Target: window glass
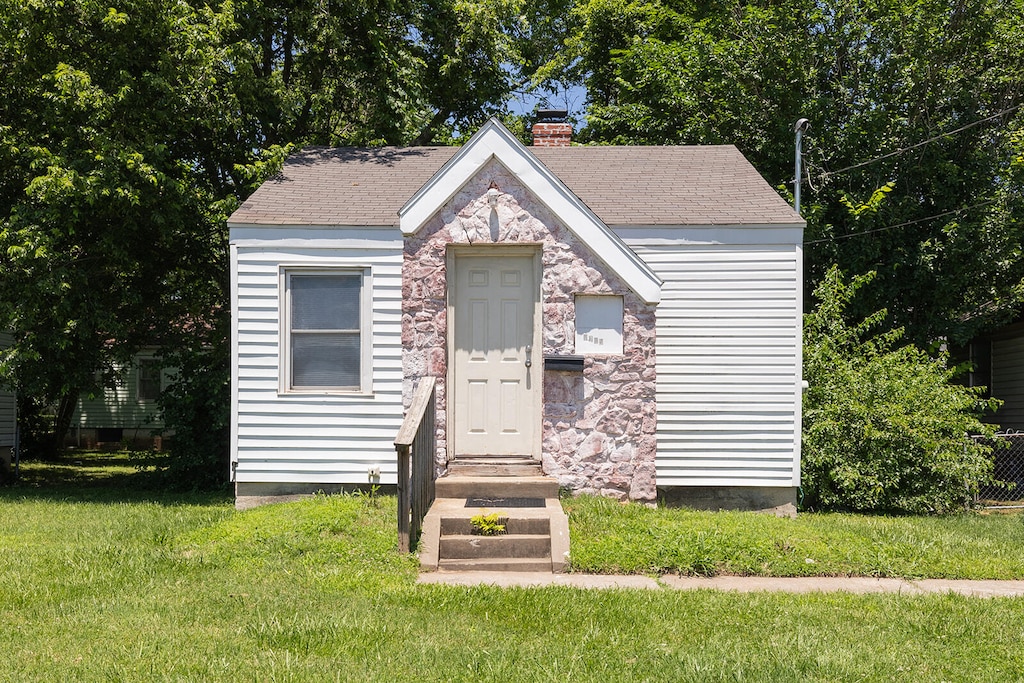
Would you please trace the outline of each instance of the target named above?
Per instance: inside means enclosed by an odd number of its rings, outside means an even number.
[[[292,369],[294,386],[317,387],[358,387],[360,382],[360,337],[356,334],[336,334],[294,335],[292,341],[293,358]]]
[[[152,360],[142,360],[139,364],[139,369],[138,392],[140,400],[155,400],[159,397],[161,390],[161,365],[158,361]]]
[[[363,274],[359,272],[292,274],[288,277],[290,368],[289,389],[308,389],[323,388],[353,390],[360,390],[362,348],[360,311]]]
[[[358,330],[361,276],[357,274],[346,274],[342,275],[293,275],[291,279],[292,324],[294,330]]]

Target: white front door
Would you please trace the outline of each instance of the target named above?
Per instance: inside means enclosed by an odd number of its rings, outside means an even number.
[[[450,296],[449,318],[452,362],[451,368],[452,406],[454,412],[449,421],[452,456],[492,455],[503,456],[518,455],[539,458],[539,435],[542,357],[539,348],[539,268],[535,252],[517,248],[492,247],[486,250],[455,251],[454,278],[449,278]]]

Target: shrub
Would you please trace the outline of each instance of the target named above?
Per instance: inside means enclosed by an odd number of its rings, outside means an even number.
[[[162,393],[159,402],[166,428],[173,431],[167,456],[158,466],[166,484],[177,488],[208,489],[223,485],[228,479],[229,463],[230,386],[228,346],[226,342],[198,349],[186,349],[167,357],[168,364],[177,368],[171,383]]]
[[[994,410],[999,401],[982,399],[978,390],[953,383],[956,370],[950,367],[945,352],[933,357],[914,345],[899,345],[903,330],[871,333],[887,316],[882,310],[853,325],[845,320],[845,309],[860,287],[874,275],[858,276],[847,283],[841,271],[834,265],[816,290],[817,309],[804,317],[804,377],[810,386],[804,395],[802,476],[805,508],[916,513],[946,512],[970,504],[979,486],[992,480],[991,447],[970,435],[991,435],[997,427],[979,421],[985,410]]]

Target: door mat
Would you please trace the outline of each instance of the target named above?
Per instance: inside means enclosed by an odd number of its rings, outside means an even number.
[[[545,499],[541,498],[525,497],[500,497],[496,498],[467,498],[465,507],[486,507],[490,508],[494,507],[511,508],[541,508],[545,507]]]

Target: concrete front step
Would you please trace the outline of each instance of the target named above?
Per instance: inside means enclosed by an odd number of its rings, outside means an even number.
[[[440,539],[440,556],[441,560],[456,559],[532,558],[546,560],[550,572],[550,562],[551,540],[549,534],[505,534],[492,536],[468,535],[442,535]]]
[[[551,559],[515,558],[493,558],[489,559],[441,559],[437,567],[439,571],[463,572],[468,571],[495,572],[540,572],[549,573],[553,571]]]
[[[539,517],[524,517],[516,515],[508,515],[519,510],[502,511],[507,519],[505,526],[505,533],[516,535],[550,535],[550,521],[547,516]],[[442,536],[455,535],[470,535],[479,536],[474,534],[473,526],[468,515],[459,517],[441,517],[440,532]],[[473,515],[480,514],[476,509],[466,509]]]
[[[558,482],[553,478],[542,476],[504,477],[448,475],[435,480],[435,498],[466,499],[475,497],[482,498],[558,498]]]

